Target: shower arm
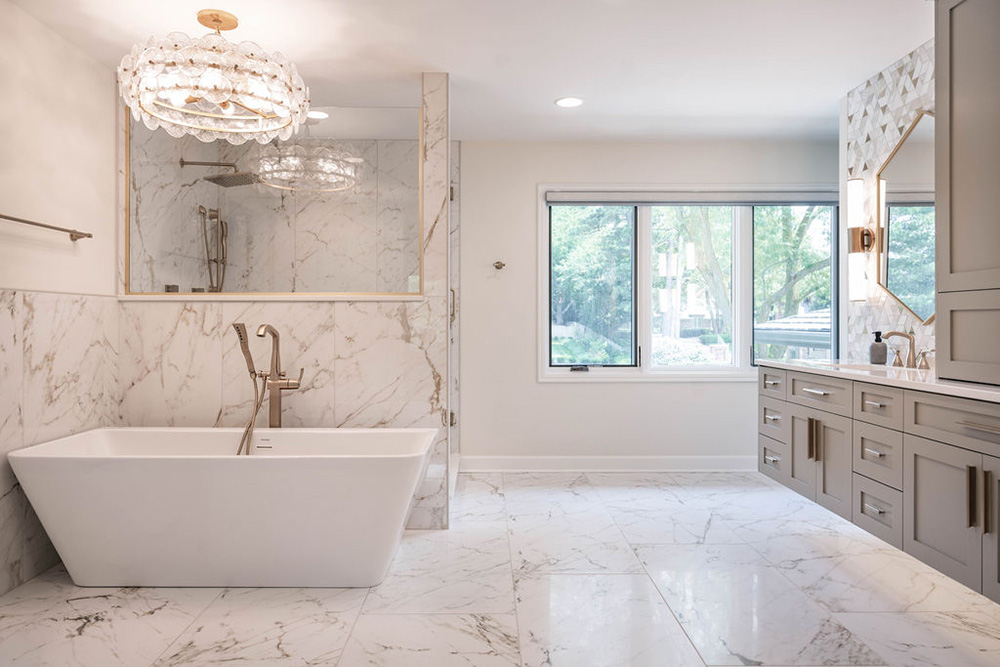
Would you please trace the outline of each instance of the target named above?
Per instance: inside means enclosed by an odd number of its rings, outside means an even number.
[[[180,158],[180,167],[191,166],[225,167],[232,168],[235,172],[240,172],[236,163],[228,162],[202,161],[190,161]]]

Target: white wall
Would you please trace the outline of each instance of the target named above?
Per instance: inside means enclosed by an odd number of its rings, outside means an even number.
[[[756,385],[748,382],[551,384],[537,382],[537,263],[538,187],[540,183],[650,185],[830,185],[838,182],[838,143],[719,141],[660,144],[644,143],[499,143],[463,142],[461,282],[463,313],[461,361],[463,468],[580,465],[587,462],[559,460],[496,460],[491,457],[720,457],[713,459],[661,459],[642,461],[599,460],[592,465],[713,467],[754,466]],[[492,267],[497,259],[508,264],[501,272]]]
[[[0,220],[0,288],[110,295],[115,292],[116,217],[116,99],[114,70],[103,66],[8,1],[0,0],[0,90],[4,91],[0,112],[0,213],[91,232],[95,238],[73,242],[65,235]]]

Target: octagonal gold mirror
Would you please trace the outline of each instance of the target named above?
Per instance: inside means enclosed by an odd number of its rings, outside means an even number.
[[[878,283],[896,300],[925,324],[933,322],[935,310],[935,199],[934,172],[934,114],[930,111],[922,111],[904,132],[893,151],[878,171],[879,193],[878,201],[879,227],[876,242],[878,257]]]

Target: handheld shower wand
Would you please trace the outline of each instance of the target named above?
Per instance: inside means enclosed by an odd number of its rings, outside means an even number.
[[[249,455],[251,442],[257,416],[262,406],[263,400],[266,395],[263,391],[263,386],[258,386],[258,377],[267,377],[256,370],[249,347],[247,332],[245,324],[237,321],[233,326],[237,334],[242,352],[246,360],[247,366],[254,388],[254,394],[253,411],[249,421],[243,432],[237,452],[237,456],[244,454]]]
[[[247,330],[244,322],[237,322],[232,324],[236,331],[239,341],[241,349],[246,360],[249,373],[252,377],[256,377],[256,370],[249,347],[248,341]]]

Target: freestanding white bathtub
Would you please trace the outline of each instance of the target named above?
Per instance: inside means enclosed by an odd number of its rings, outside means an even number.
[[[123,428],[99,429],[11,452],[9,458],[15,473],[75,583],[82,586],[368,587],[383,580],[401,536],[410,503],[427,465],[436,429],[262,429],[255,431],[251,456],[235,456],[242,429]]]

